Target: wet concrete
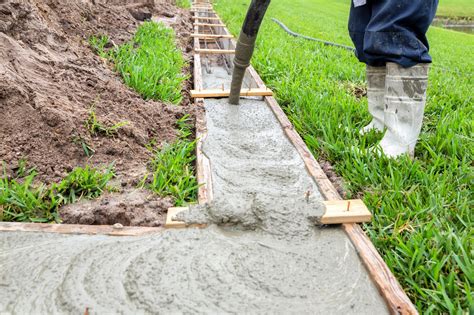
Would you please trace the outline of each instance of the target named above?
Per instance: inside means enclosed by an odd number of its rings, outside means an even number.
[[[387,313],[384,303],[376,291],[350,242],[339,228],[315,228],[312,241],[299,242],[279,240],[267,233],[234,231],[213,226],[207,229],[167,230],[163,234],[143,237],[123,237],[64,235],[41,233],[27,233],[5,232],[0,234],[0,314],[83,314],[87,307],[90,314],[210,313],[333,314],[380,314]]]
[[[313,222],[324,214],[324,207],[320,202],[322,198],[316,184],[307,171],[303,160],[285,135],[277,119],[263,100],[242,99],[240,105],[229,105],[226,99],[207,99],[205,103],[208,134],[203,146],[203,152],[211,161],[214,200],[210,205],[191,207],[191,213],[179,216],[187,223],[230,223],[247,229],[260,230],[284,238],[294,237],[299,238],[310,235]]]

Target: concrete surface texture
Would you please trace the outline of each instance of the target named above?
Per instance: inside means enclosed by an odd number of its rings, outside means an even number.
[[[263,100],[242,99],[239,106],[227,104],[227,99],[206,99],[205,103],[208,134],[203,146],[203,152],[210,159],[212,176],[214,200],[208,205],[192,207],[189,213],[178,216],[188,223],[204,223],[208,222],[220,224],[228,223],[252,230],[262,230],[282,238],[300,238],[312,235],[313,222],[324,214],[324,207],[320,202],[322,198],[316,184],[307,171],[304,162],[294,147],[286,137],[277,119]]]
[[[15,314],[83,314],[87,307],[90,314],[117,313],[147,314],[152,313],[259,313],[286,314],[296,313],[347,314],[387,314],[386,306],[361,262],[352,244],[340,228],[316,227],[310,219],[323,213],[319,203],[321,198],[316,185],[306,172],[303,162],[284,135],[275,118],[263,101],[243,100],[240,106],[227,105],[224,100],[208,100],[206,105],[209,134],[203,146],[211,161],[215,202],[201,209],[204,215],[188,214],[191,218],[200,218],[212,223],[231,223],[231,227],[211,224],[207,229],[167,230],[160,234],[138,237],[119,237],[6,232],[0,234],[0,313]]]
[[[221,313],[324,314],[382,314],[387,313],[384,303],[373,286],[353,247],[341,230],[336,228],[314,229],[314,239],[306,242],[297,242],[278,239],[268,233],[235,231],[231,229],[212,226],[206,229],[168,230],[158,235],[142,237],[121,237],[5,232],[0,234],[0,314],[84,314],[87,307],[90,314],[211,313]]]

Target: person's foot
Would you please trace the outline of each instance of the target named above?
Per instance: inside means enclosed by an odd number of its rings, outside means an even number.
[[[385,87],[386,67],[377,67],[367,66],[366,70],[367,84],[367,90],[368,108],[369,112],[373,117],[371,122],[360,130],[360,134],[364,134],[372,130],[382,132],[384,129],[384,101]]]
[[[404,68],[394,63],[387,63],[387,69],[385,93],[385,101],[384,122],[387,130],[379,145],[386,156],[393,158],[397,157],[403,154],[408,154],[413,157],[415,148],[421,129],[426,99],[426,94],[429,64],[419,64],[409,68]]]

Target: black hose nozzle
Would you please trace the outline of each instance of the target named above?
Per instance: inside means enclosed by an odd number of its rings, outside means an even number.
[[[240,93],[245,72],[250,63],[251,58],[253,54],[255,43],[260,26],[266,11],[270,3],[270,0],[252,0],[247,13],[242,29],[240,33],[235,52],[234,65],[229,101],[230,104],[239,105]]]

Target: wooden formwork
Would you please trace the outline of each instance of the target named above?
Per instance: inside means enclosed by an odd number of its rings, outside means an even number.
[[[342,224],[341,227],[352,242],[367,270],[386,302],[388,307],[393,314],[419,314],[382,258],[361,227],[357,224]],[[161,233],[164,228],[134,227],[78,225],[60,224],[18,223],[0,222],[0,231],[45,232],[67,234],[104,234],[114,236],[134,236]],[[288,138],[293,144],[303,159],[308,171],[317,183],[321,193],[326,200],[338,200],[342,199],[291,123],[273,96],[264,96],[265,101],[278,119]],[[202,147],[207,135],[205,112],[201,110],[196,119],[197,154],[196,169],[199,186],[198,195],[198,202],[202,204],[211,201],[213,197],[210,162],[203,152]],[[192,10],[194,14],[204,14],[214,19],[204,22],[200,19],[194,19],[194,34],[201,34],[204,27],[211,31],[211,34],[226,35],[225,37],[215,37],[214,40],[219,41],[222,49],[235,50],[236,43],[228,30],[214,11],[209,1],[205,0],[194,0]],[[203,91],[201,57],[198,49],[194,54],[194,88],[199,91]],[[246,71],[253,88],[266,89],[265,84],[251,65]],[[200,49],[200,36],[194,36],[194,47]],[[195,105],[203,107],[204,98],[194,98]]]
[[[352,242],[358,253],[371,278],[384,298],[391,313],[396,314],[418,314],[416,309],[366,234],[358,224],[342,224],[341,227]],[[265,101],[277,118],[288,138],[298,151],[304,162],[309,173],[317,183],[320,191],[326,200],[341,200],[341,197],[309,150],[306,145],[273,96],[264,96]],[[197,9],[194,14],[204,14],[213,18],[211,23],[201,24],[199,19],[195,20],[194,30],[196,34],[202,33],[202,27],[211,28],[213,34],[226,35],[232,36],[216,12],[201,12]],[[203,202],[212,200],[212,192],[210,167],[201,167],[202,174],[198,177],[202,180],[207,177],[208,181],[200,181],[203,198],[198,201]],[[200,45],[199,38],[195,36],[194,47],[198,49],[194,56],[195,78],[195,89],[202,89]],[[252,80],[256,84],[257,88],[266,89],[265,84],[251,65],[247,71]],[[218,38],[214,40],[220,40],[224,49],[231,50],[236,48],[235,40],[230,37],[226,39]],[[196,103],[203,103],[203,98],[195,99]],[[203,153],[198,151],[198,162]],[[200,3],[205,3],[205,0],[201,0]]]

